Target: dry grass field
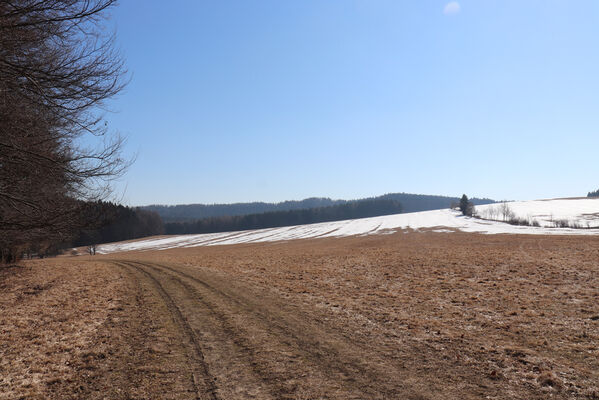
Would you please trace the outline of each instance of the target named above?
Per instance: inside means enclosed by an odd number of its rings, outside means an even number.
[[[0,270],[0,399],[422,399],[599,399],[599,239],[594,237],[558,237],[409,232],[390,235],[182,249],[40,260]]]

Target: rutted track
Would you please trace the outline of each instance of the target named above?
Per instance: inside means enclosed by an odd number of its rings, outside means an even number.
[[[152,275],[142,268],[132,263],[121,263],[119,264],[134,268],[139,271],[150,280],[159,293],[167,307],[175,323],[179,328],[185,338],[188,355],[192,372],[192,383],[198,399],[205,399],[218,400],[216,393],[216,388],[212,378],[209,373],[199,341],[194,331],[190,326],[180,309],[175,303],[170,295],[165,290],[161,283]]]
[[[304,315],[292,315],[274,301],[253,300],[249,289],[227,284],[219,278],[199,271],[185,272],[178,268],[154,263],[131,261],[117,261],[117,263],[140,271],[142,276],[152,281],[186,340],[194,373],[194,382],[199,398],[222,399],[263,398],[281,399],[324,398],[357,399],[418,398],[417,394],[401,381],[401,369],[382,367],[380,355],[368,351],[365,347],[319,326]]]
[[[32,261],[22,268],[0,269],[0,353],[0,399],[30,398],[65,399],[232,399],[402,399],[423,400],[532,399],[596,399],[599,392],[599,317],[596,306],[599,295],[599,251],[596,238],[505,236],[488,236],[464,234],[417,233],[396,235],[254,245],[169,250],[151,253],[129,253],[114,257],[57,258]]]

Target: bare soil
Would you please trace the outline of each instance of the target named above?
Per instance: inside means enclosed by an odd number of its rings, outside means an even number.
[[[425,233],[410,232],[390,235],[182,249],[31,261],[23,266],[0,268],[0,399],[336,399],[599,399],[599,238]]]

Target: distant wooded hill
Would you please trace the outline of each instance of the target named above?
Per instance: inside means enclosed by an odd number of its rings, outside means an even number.
[[[314,223],[345,220],[395,214],[402,213],[402,206],[399,201],[388,199],[366,199],[357,201],[347,202],[326,207],[316,207],[305,209],[267,212],[237,216],[224,216],[204,218],[194,221],[165,223],[165,234],[195,234],[247,230],[309,224]]]
[[[310,198],[298,201],[288,201],[277,203],[254,202],[248,203],[220,204],[192,204],[167,206],[169,205],[153,205],[141,207],[143,209],[157,212],[165,223],[174,222],[189,222],[206,218],[228,216],[238,216],[268,212],[298,210],[333,206],[353,202],[346,200],[333,200],[329,198]],[[459,203],[459,197],[454,197],[400,193],[392,193],[361,200],[391,200],[400,202],[403,212],[414,212],[448,208],[453,203]],[[472,198],[471,201],[476,205],[494,203],[491,199]]]
[[[459,202],[458,197],[451,197],[395,193],[371,198],[350,201],[325,198],[312,198],[299,201],[288,201],[280,203],[248,203],[209,205],[150,206],[137,208],[132,208],[106,202],[89,203],[85,208],[84,218],[97,221],[96,226],[74,233],[70,243],[65,243],[64,247],[79,246],[131,239],[154,235],[171,234],[207,233],[277,227],[378,216],[401,213],[446,208]],[[475,198],[471,200],[476,204],[492,203],[492,200]]]

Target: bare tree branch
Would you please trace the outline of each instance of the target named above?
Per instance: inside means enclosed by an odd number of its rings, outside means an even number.
[[[102,113],[106,101],[119,93],[127,82],[124,64],[114,45],[114,35],[104,35],[102,25],[108,9],[116,4],[116,0],[5,0],[0,3],[0,258],[4,258],[16,248],[42,237],[63,238],[81,224],[79,216],[85,201],[103,200],[110,191],[110,182],[124,173],[130,163],[122,157],[123,138],[109,135]],[[97,147],[87,147],[77,144],[85,136],[105,138]]]

